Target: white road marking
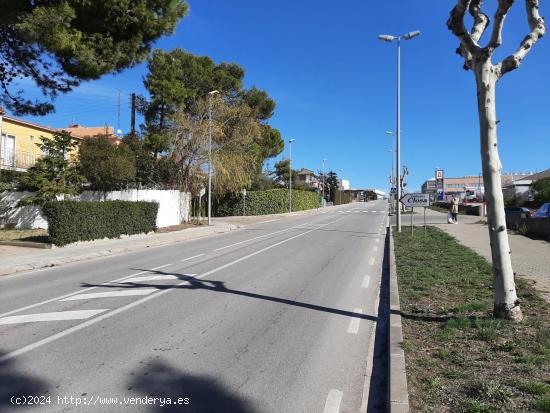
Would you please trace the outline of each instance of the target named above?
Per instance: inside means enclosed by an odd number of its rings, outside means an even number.
[[[358,334],[359,328],[359,326],[361,319],[356,317],[353,317],[350,321],[347,332],[350,334]],[[353,312],[357,314],[363,314],[363,312],[362,308],[355,308]]]
[[[205,255],[205,253],[201,253],[203,254],[200,254],[180,260],[180,262],[184,262],[201,256]]]
[[[361,287],[364,288],[368,288],[370,280],[370,276],[366,275],[363,280]]]
[[[335,389],[331,389],[328,394],[323,412],[324,413],[338,413],[340,409],[340,405],[343,397],[343,392]]]
[[[380,239],[378,238],[376,238],[375,241],[375,243],[379,243]]]
[[[374,252],[377,252],[378,250],[378,246],[374,246],[373,249]]]
[[[150,272],[156,270],[164,268],[173,264],[169,263],[156,267],[149,269],[151,270],[142,271],[110,281],[102,283],[97,286],[87,288],[67,294],[52,298],[47,300],[23,307],[9,311],[0,315],[2,317],[12,314],[27,310],[33,308],[55,301],[78,294],[95,289],[99,287],[126,280],[126,279]]]
[[[67,336],[73,333],[123,312],[171,291],[176,288],[190,283],[188,281],[184,281],[169,288],[156,292],[126,305],[82,323],[43,339],[0,356],[0,363],[6,361]],[[260,253],[275,247],[291,240],[315,231],[314,229],[286,239],[256,252],[216,268],[198,276],[194,279],[200,279],[212,274]],[[342,217],[322,225],[326,226],[336,222],[346,217]]]
[[[74,320],[86,319],[103,312],[107,311],[109,309],[102,309],[98,310],[91,310],[69,311],[52,312],[23,315],[0,318],[0,325],[24,323],[47,321]]]
[[[171,280],[175,280],[179,279],[179,278],[173,275],[153,275],[149,276],[144,276],[136,277],[124,280],[123,282],[126,283],[138,283],[146,281],[154,281]]]
[[[58,301],[67,301],[84,300],[98,298],[122,297],[125,296],[141,296],[150,294],[159,290],[156,288],[143,288],[139,289],[135,289],[127,290],[121,290],[104,292],[81,294],[75,295]]]
[[[376,258],[372,257],[369,259],[369,265],[372,265],[370,266],[374,265],[375,259]]]
[[[248,239],[235,243],[219,248],[212,250],[215,251],[219,251],[238,245],[254,240],[263,238],[272,235],[288,231],[299,227],[306,224],[302,224],[295,226],[281,230],[266,234],[252,238]]]

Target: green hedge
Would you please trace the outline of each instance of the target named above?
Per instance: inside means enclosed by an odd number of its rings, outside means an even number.
[[[288,189],[272,189],[264,191],[253,191],[247,192],[246,199],[246,215],[257,215],[276,214],[288,212],[289,204],[288,194]],[[292,210],[297,211],[317,208],[319,205],[319,197],[315,192],[299,190],[292,190]],[[217,205],[216,216],[239,216],[243,215],[243,194],[226,198]]]
[[[107,201],[102,202],[94,201],[56,201],[43,204],[43,211],[48,221],[48,230],[50,238],[53,244],[61,246],[80,241],[92,240],[106,238],[117,238],[121,236],[142,233],[147,233],[156,229],[156,220],[158,209],[158,204],[153,202]]]

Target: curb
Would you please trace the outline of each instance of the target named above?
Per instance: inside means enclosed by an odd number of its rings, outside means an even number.
[[[406,370],[404,350],[401,345],[403,341],[402,326],[399,296],[394,249],[394,243],[391,226],[389,228],[390,235],[389,239],[390,257],[390,309],[388,339],[388,349],[389,353],[388,362],[388,413],[409,413],[409,405]]]
[[[180,239],[174,239],[158,240],[150,239],[142,243],[138,243],[123,247],[115,247],[82,254],[55,258],[23,264],[0,267],[0,276],[16,274],[16,273],[46,268],[60,266],[71,263],[83,261],[108,256],[169,245],[173,245],[178,243],[220,234],[232,231],[241,228],[237,226],[225,224],[223,227],[217,227],[213,230],[208,232],[190,234]]]

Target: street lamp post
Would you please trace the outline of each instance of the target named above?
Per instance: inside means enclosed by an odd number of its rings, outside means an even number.
[[[289,213],[293,212],[292,211],[292,143],[296,140],[294,139],[290,139],[289,142]]]
[[[394,195],[392,194],[392,190],[394,186],[394,149],[392,148],[393,149],[388,149],[389,154],[390,152],[391,163],[390,184],[390,196],[389,194],[390,202],[390,215],[391,215],[395,205],[394,204],[394,198],[393,200]]]
[[[401,101],[401,78],[400,74],[401,68],[400,69],[401,61],[401,39],[410,40],[420,35],[420,31],[412,31],[401,36],[385,35],[379,35],[378,39],[383,41],[390,42],[396,41],[397,45],[397,115],[396,138],[396,176],[397,180],[396,191],[397,200],[401,199],[400,165],[400,140],[401,122],[400,118],[401,104],[400,99]],[[401,233],[401,210],[398,206],[397,211],[397,231]]]
[[[208,226],[212,225],[211,224],[211,205],[212,201],[211,192],[212,170],[212,160],[211,156],[212,148],[212,97],[220,92],[216,90],[212,90],[214,91],[209,92],[209,120],[208,135],[209,139],[208,156]]]
[[[326,158],[324,159],[323,160],[323,167],[322,171],[323,179],[322,192],[323,200],[325,200],[325,164],[327,160]]]
[[[343,182],[343,168],[341,168],[340,171],[340,184],[339,191],[340,205],[342,204],[342,200]]]

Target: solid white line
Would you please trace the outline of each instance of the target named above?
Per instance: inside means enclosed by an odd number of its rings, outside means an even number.
[[[341,401],[343,397],[343,392],[335,389],[331,389],[328,394],[323,412],[324,413],[339,413]]]
[[[139,283],[145,281],[155,281],[170,280],[179,279],[179,278],[173,275],[153,275],[151,276],[144,276],[136,277],[124,280],[123,282],[126,283]]]
[[[254,240],[266,237],[272,235],[288,231],[304,225],[305,224],[302,224],[295,226],[281,230],[266,234],[252,238],[248,239],[235,243],[219,248],[212,250],[215,251],[219,251],[238,245]]]
[[[361,319],[356,317],[353,317],[350,321],[347,332],[350,334],[358,334],[359,328],[359,326]],[[363,312],[362,308],[355,308],[353,312],[358,314],[362,314]]]
[[[260,224],[272,222],[280,220],[278,219],[272,219],[270,220],[269,220],[258,222],[258,226]]]
[[[126,276],[115,280],[102,283],[97,286],[87,288],[67,294],[56,297],[37,303],[23,307],[1,314],[0,313],[0,317],[2,317],[19,312],[27,310],[33,308],[55,301],[78,294],[95,289],[99,287],[122,281],[135,276],[143,274],[166,267],[173,264],[164,264],[164,265],[153,268],[149,270],[143,271]]]
[[[372,257],[369,259],[369,265],[372,265],[370,266],[374,265],[375,259],[376,258]]]
[[[159,289],[156,288],[141,288],[143,289],[121,290],[104,292],[94,293],[81,294],[75,295],[58,301],[70,301],[91,299],[98,298],[123,297],[121,296],[141,296],[150,294]]]
[[[377,252],[378,250],[378,246],[374,246],[373,249],[374,252]]]
[[[201,256],[205,255],[205,253],[201,253],[203,254],[200,254],[180,260],[180,262],[184,262]]]
[[[370,280],[370,276],[366,275],[363,280],[361,287],[364,288],[368,288]]]
[[[86,319],[106,311],[109,309],[101,309],[99,310],[91,310],[69,311],[65,311],[44,313],[30,314],[0,318],[0,325],[35,322],[48,321],[75,320]]]
[[[188,281],[184,281],[171,287],[154,293],[121,307],[80,324],[36,342],[0,356],[0,363],[21,355],[55,341],[66,336],[111,317],[137,306],[152,299],[167,293],[174,289],[189,283]],[[200,279],[235,264],[269,249],[273,248],[286,242],[316,230],[314,229],[279,242],[263,249],[255,253],[251,254],[219,267],[198,276],[194,279]],[[334,223],[344,218],[342,217],[333,221],[323,225],[324,226]]]

